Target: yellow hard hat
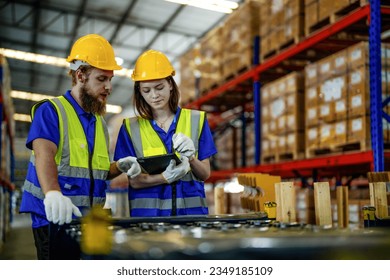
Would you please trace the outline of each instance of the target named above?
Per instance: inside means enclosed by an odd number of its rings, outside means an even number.
[[[108,41],[103,37],[97,34],[89,34],[80,38],[73,44],[71,52],[67,59],[67,62],[81,61],[85,62],[94,67],[104,70],[118,70],[122,69],[115,60],[114,50]]]
[[[173,67],[167,57],[162,52],[154,50],[149,50],[145,52],[137,59],[134,70],[132,74],[132,79],[135,81],[140,81],[160,79],[166,78],[166,77],[175,75],[175,71]]]

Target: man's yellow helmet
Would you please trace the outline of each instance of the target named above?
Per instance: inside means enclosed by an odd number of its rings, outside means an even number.
[[[123,68],[118,65],[115,59],[114,51],[112,47],[108,41],[103,37],[97,34],[89,34],[80,38],[73,44],[71,52],[67,59],[67,62],[73,63],[76,61],[80,61],[88,64],[94,67],[104,70],[119,70]],[[71,65],[71,69],[75,70],[79,67],[77,66],[73,68]]]

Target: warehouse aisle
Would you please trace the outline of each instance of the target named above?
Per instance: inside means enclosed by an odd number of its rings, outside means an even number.
[[[5,243],[0,253],[0,260],[36,260],[36,254],[31,226],[30,214],[15,214],[13,218],[13,222],[11,224],[11,229],[6,238],[7,238]]]

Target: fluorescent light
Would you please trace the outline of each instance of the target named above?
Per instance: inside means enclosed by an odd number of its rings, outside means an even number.
[[[109,113],[121,113],[122,111],[122,107],[120,106],[108,104],[106,106],[106,112]]]
[[[13,119],[16,121],[31,122],[31,116],[26,114],[22,114],[14,113],[13,115]]]
[[[63,58],[57,57],[38,54],[27,52],[20,51],[9,49],[0,48],[0,53],[9,58],[27,61],[36,63],[52,65],[53,66],[61,67],[65,68],[69,68],[69,63]],[[122,68],[122,70],[115,70],[115,75],[130,78],[133,71],[133,69]],[[119,65],[121,58],[116,58]],[[122,61],[123,64],[123,58]]]
[[[46,99],[50,99],[54,97],[54,96],[28,92],[12,90],[11,93],[11,97],[21,99],[35,101],[40,101]],[[122,107],[120,106],[108,104],[106,106],[106,112],[109,113],[119,113],[122,111]]]
[[[33,62],[35,63],[48,64],[60,67],[67,67],[70,65],[69,64],[64,58],[60,58],[56,57],[43,55],[32,53],[14,50],[10,49],[6,49],[0,48],[0,53],[1,53],[6,57],[21,60]]]
[[[41,94],[28,92],[12,90],[11,93],[11,97],[21,99],[35,101],[41,101],[41,100],[53,98],[54,96],[45,95]]]
[[[124,61],[121,57],[115,57],[115,59],[118,65],[122,65]]]
[[[238,4],[236,2],[224,0],[166,0],[166,1],[180,4],[192,6],[208,10],[210,10],[223,13],[231,13],[234,9],[238,8]]]

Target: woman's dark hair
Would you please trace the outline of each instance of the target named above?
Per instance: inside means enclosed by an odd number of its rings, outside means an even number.
[[[137,81],[134,84],[134,93],[133,98],[135,107],[141,117],[147,119],[151,120],[153,119],[153,115],[151,107],[149,106],[143,97],[140,91],[140,83],[141,82]],[[169,107],[172,112],[176,112],[179,102],[180,92],[178,87],[175,81],[172,76],[167,76],[169,77],[165,78],[172,86],[172,89],[170,95],[169,103]]]

